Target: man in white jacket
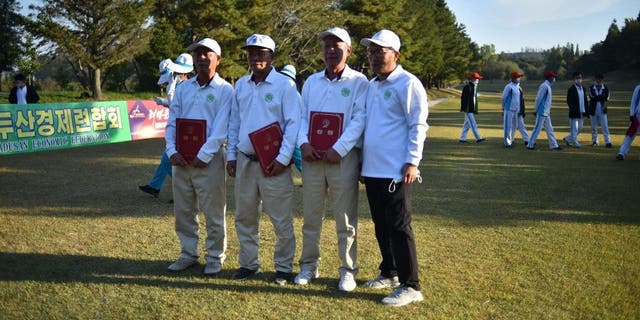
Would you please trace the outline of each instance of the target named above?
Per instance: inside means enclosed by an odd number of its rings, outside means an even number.
[[[428,105],[426,91],[418,78],[406,71],[397,63],[400,56],[400,39],[393,31],[381,30],[369,38],[362,39],[360,43],[367,46],[367,54],[371,69],[376,73],[376,77],[370,81],[366,102],[366,120],[364,136],[362,177],[364,181],[377,239],[382,258],[379,276],[364,284],[371,288],[396,288],[393,292],[382,300],[383,305],[400,306],[423,300],[420,287],[417,257],[414,234],[411,227],[411,211],[410,196],[412,183],[416,180],[420,180],[418,167],[422,157],[422,153],[427,130]]]
[[[170,115],[165,132],[166,153],[173,165],[173,182],[175,229],[181,243],[181,253],[177,261],[168,267],[169,271],[178,272],[197,264],[198,260],[199,229],[198,212],[202,211],[206,220],[205,258],[206,264],[203,271],[205,275],[210,276],[218,274],[226,257],[226,248],[227,242],[225,212],[226,208],[225,163],[225,152],[224,143],[227,137],[228,122],[233,102],[234,88],[215,71],[221,60],[221,48],[215,40],[206,38],[189,46],[188,50],[193,52],[197,72],[197,76],[186,81],[177,88],[170,105]],[[185,138],[195,138],[203,143],[192,160],[180,147]],[[187,130],[183,131],[177,125],[179,121],[187,121],[203,123],[204,129],[204,137],[195,136]]]
[[[367,90],[368,82],[363,74],[352,69],[345,63],[352,50],[350,35],[343,28],[331,28],[320,33],[318,37],[322,42],[322,50],[326,69],[309,76],[302,89],[303,109],[297,143],[302,151],[303,165],[302,175],[303,183],[303,246],[300,258],[300,272],[295,279],[296,284],[304,285],[319,276],[318,267],[320,260],[320,242],[325,202],[328,194],[330,202],[326,203],[335,220],[338,239],[338,253],[342,263],[339,269],[340,278],[338,288],[342,291],[353,291],[356,286],[355,277],[358,271],[357,262],[358,185],[360,162],[361,137],[364,129],[365,121],[364,98]],[[328,138],[334,136],[329,140],[333,144],[326,150],[321,150],[319,145],[313,145],[311,137]],[[336,128],[342,128],[340,135],[325,132]],[[319,126],[313,126],[319,122],[311,120],[312,112],[315,119],[324,119]],[[342,119],[337,123],[331,125],[330,119]]]

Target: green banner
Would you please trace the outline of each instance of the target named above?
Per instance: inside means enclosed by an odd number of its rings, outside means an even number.
[[[0,105],[0,155],[49,150],[126,141],[132,140],[127,107],[127,101],[107,101],[105,102],[62,103],[17,105],[5,104]]]

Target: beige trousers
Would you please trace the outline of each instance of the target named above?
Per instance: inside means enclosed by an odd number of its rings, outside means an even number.
[[[173,166],[173,174],[172,178],[174,203],[175,229],[181,244],[181,257],[198,259],[199,225],[198,212],[202,210],[205,218],[206,230],[205,248],[206,252],[205,259],[207,263],[216,261],[222,264],[226,256],[225,253],[227,245],[225,212],[226,208],[225,163],[226,152],[222,147],[214,156],[206,168],[183,167]]]
[[[291,168],[287,167],[280,175],[273,177],[264,177],[258,161],[252,161],[242,154],[238,153],[235,182],[236,214],[235,225],[240,246],[239,251],[239,263],[241,267],[256,270],[260,267],[261,263],[258,257],[259,247],[259,229],[260,213],[258,209],[261,199],[263,209],[269,216],[276,235],[276,240],[273,257],[275,270],[289,273],[293,271],[293,260],[296,248],[293,226],[293,182],[291,174]]]
[[[327,210],[332,213],[335,220],[338,243],[338,254],[342,261],[340,272],[348,271],[357,273],[357,237],[358,205],[359,153],[359,149],[353,149],[345,156],[339,164],[330,164],[326,162],[310,162],[304,161],[302,173],[303,181],[303,210],[304,220],[302,232],[303,236],[303,244],[302,253],[299,261],[301,270],[315,271],[318,267],[320,256],[320,241],[326,202]],[[328,195],[329,201],[326,200]]]

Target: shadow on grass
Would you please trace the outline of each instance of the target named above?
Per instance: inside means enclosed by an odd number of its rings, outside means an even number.
[[[479,115],[480,131],[487,137],[487,142],[462,144],[456,142],[463,117],[450,100],[434,107],[430,116],[430,128],[424,150],[424,158],[421,165],[424,183],[414,187],[413,195],[414,215],[443,216],[464,224],[499,224],[510,225],[542,220],[584,223],[609,223],[640,224],[640,219],[632,202],[637,196],[630,185],[635,181],[640,181],[639,161],[635,161],[637,149],[633,149],[628,161],[618,162],[614,160],[617,149],[594,148],[586,146],[581,149],[569,149],[559,152],[549,150],[544,132],[538,141],[538,151],[527,151],[518,136],[516,147],[508,151],[502,145],[501,117],[497,117],[499,110],[490,109]],[[142,217],[172,215],[170,180],[166,182],[158,200],[137,190],[138,185],[145,184],[154,172],[164,145],[163,139],[145,140],[54,151],[4,156],[0,157],[0,214],[19,216],[101,217],[106,216]],[[628,119],[623,108],[611,109],[610,126],[621,128]],[[370,218],[365,192],[360,192],[360,217]],[[227,193],[227,209],[233,211],[233,179],[228,178]],[[296,212],[301,213],[300,188],[295,188]],[[614,145],[621,141],[622,129],[614,130]],[[556,136],[560,138],[567,133],[559,126]],[[588,129],[584,130],[582,139],[589,138]],[[484,126],[499,129],[483,131]]]
[[[282,293],[331,298],[337,297],[361,300],[366,299],[374,301],[378,301],[383,297],[385,292],[378,293],[364,292],[348,293],[337,291],[337,279],[318,278],[312,285],[303,287],[290,284],[282,286],[271,283],[275,273],[271,272],[260,273],[245,281],[239,281],[231,279],[235,271],[224,269],[219,275],[212,277],[204,277],[201,273],[202,264],[179,273],[169,273],[165,268],[172,262],[168,261],[134,260],[118,258],[72,255],[62,255],[31,253],[16,253],[0,252],[0,281],[29,281],[59,283],[70,283],[121,284],[160,287],[165,288],[206,288],[236,292],[271,293]]]

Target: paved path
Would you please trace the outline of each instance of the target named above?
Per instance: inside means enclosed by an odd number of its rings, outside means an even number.
[[[447,101],[450,98],[440,98],[438,99],[437,99],[429,101],[429,106],[433,106],[439,104],[439,103]]]

